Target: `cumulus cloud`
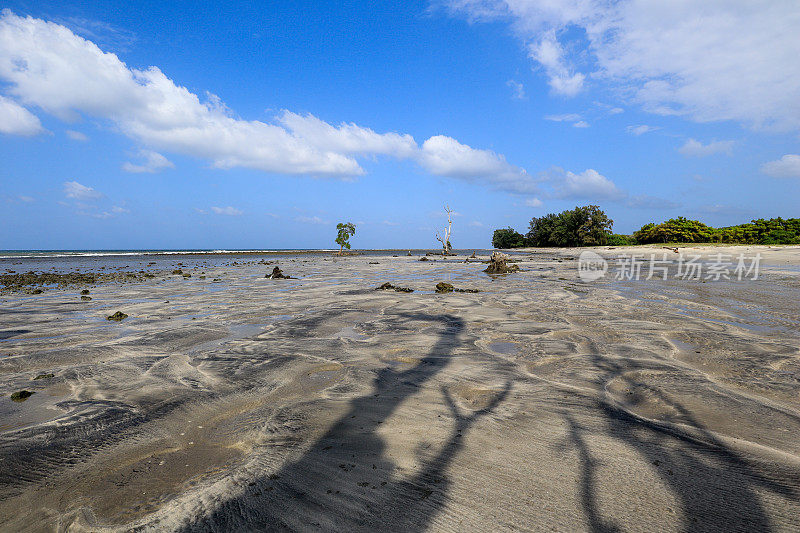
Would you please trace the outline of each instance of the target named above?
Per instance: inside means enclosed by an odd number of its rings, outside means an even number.
[[[243,211],[240,210],[231,206],[222,207],[212,206],[211,208],[212,212],[218,215],[233,216],[238,216],[243,214]]]
[[[88,137],[84,134],[78,131],[72,130],[66,130],[65,132],[68,138],[72,140],[83,142],[87,141]]]
[[[82,201],[93,200],[102,198],[103,194],[88,186],[83,185],[75,181],[64,182],[63,188],[66,198]]]
[[[567,170],[560,179],[554,182],[555,188],[559,196],[564,198],[585,199],[618,199],[625,194],[609,179],[593,169],[588,169],[583,172],[577,174]]]
[[[690,138],[678,150],[678,152],[685,156],[694,157],[702,157],[722,153],[729,155],[731,155],[734,141],[715,141],[704,145],[700,142],[694,139]]]
[[[127,172],[134,173],[155,173],[167,168],[174,168],[174,164],[161,154],[150,150],[140,150],[138,155],[143,160],[142,164],[135,164],[130,162],[126,162],[122,165],[122,169]]]
[[[7,83],[6,91],[24,106],[35,106],[63,120],[72,120],[84,115],[110,121],[116,129],[155,153],[168,152],[209,159],[216,168],[246,167],[273,173],[351,176],[364,174],[357,157],[383,155],[415,161],[439,175],[468,180],[479,177],[500,185],[525,178],[524,170],[509,165],[502,156],[490,151],[475,149],[444,136],[432,137],[420,147],[411,135],[392,132],[381,133],[350,123],[332,125],[310,114],[301,115],[285,110],[271,122],[238,119],[216,95],[207,94],[202,98],[174,82],[155,66],[144,69],[130,68],[114,54],[106,52],[62,25],[29,17],[20,17],[7,10],[0,12],[0,81]],[[128,171],[152,171],[167,164],[156,157],[155,168],[147,157],[144,165],[125,164]],[[480,162],[480,169],[470,167],[476,161]],[[16,109],[32,115],[17,104]]]
[[[765,163],[761,166],[761,170],[763,173],[773,177],[782,178],[800,178],[800,155],[792,154],[786,154],[781,159]]]
[[[0,95],[0,133],[12,135],[31,136],[44,132],[39,118],[26,109],[10,99]]]
[[[796,32],[800,24],[800,12],[795,1],[754,2],[750,0],[722,0],[659,2],[648,0],[575,0],[562,2],[521,0],[445,0],[451,12],[464,16],[471,21],[509,20],[515,32],[528,47],[530,57],[543,68],[554,91],[566,95],[577,94],[587,83],[602,84],[614,90],[624,99],[655,113],[683,115],[697,121],[735,120],[757,128],[800,130],[800,43]]]
[[[537,208],[538,207],[542,207],[543,203],[539,198],[533,197],[535,198],[530,198],[525,200],[525,206]]]
[[[461,143],[450,137],[438,135],[430,138],[423,143],[422,148],[417,160],[420,165],[428,171],[436,175],[453,177],[471,181],[484,179],[496,189],[516,193],[526,193],[535,192],[537,188],[535,181],[522,169],[508,163],[503,156],[490,150],[475,149]]]

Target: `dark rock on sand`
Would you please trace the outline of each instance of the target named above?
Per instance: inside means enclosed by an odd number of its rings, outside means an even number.
[[[128,315],[122,312],[118,311],[112,315],[107,317],[107,320],[112,321],[121,321],[128,317]]]
[[[271,274],[266,275],[265,277],[271,279],[291,279],[291,277],[283,274],[280,268],[276,266],[275,266]]]
[[[182,269],[176,269],[172,271],[173,276],[174,275],[181,275],[183,274]]]
[[[439,282],[436,286],[435,292],[438,293],[444,293],[453,292],[454,288],[455,287],[451,284],[444,282]]]
[[[84,289],[80,291],[81,296],[82,295],[89,295],[90,293],[91,292],[87,289]]]
[[[477,293],[481,291],[474,289],[468,289],[456,288],[451,284],[444,282],[439,282],[436,286],[435,292],[440,294],[452,292],[467,293]]]
[[[21,390],[11,394],[11,400],[15,402],[22,402],[34,394],[34,392],[25,390]]]
[[[509,256],[500,252],[494,252],[489,260],[489,266],[483,271],[490,274],[500,274],[511,273],[520,271],[519,266],[514,264],[508,264],[510,259]]]
[[[375,290],[393,290],[396,292],[400,292],[409,293],[413,292],[413,289],[409,288],[395,286],[388,282],[386,282],[380,286],[375,288]]]
[[[82,301],[89,301],[93,299],[89,296],[83,295],[80,297]]]
[[[50,373],[46,374],[40,374],[33,378],[35,380],[46,379],[50,379],[54,377],[54,374]]]
[[[424,256],[420,258],[419,261],[428,261],[428,258],[425,256]]]

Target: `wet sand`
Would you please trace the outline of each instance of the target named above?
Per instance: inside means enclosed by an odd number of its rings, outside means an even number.
[[[514,254],[523,272],[492,277],[482,272],[487,264],[460,256],[421,262],[418,256],[306,254],[272,259],[270,266],[247,256],[182,267],[192,278],[170,272],[181,258],[158,259],[156,277],[125,283],[110,281],[89,287],[91,300],[80,300],[80,287],[50,288],[39,294],[0,294],[0,529],[4,531],[250,530],[353,531],[798,531],[800,520],[800,247],[709,247],[702,253],[762,253],[760,279],[739,281],[578,279],[577,250],[527,250]],[[605,257],[634,252],[672,252],[645,248],[594,249]],[[481,292],[434,294],[437,281]],[[414,289],[412,293],[373,290],[384,282]],[[275,264],[294,279],[265,279]],[[34,391],[23,403],[10,401],[12,391]],[[118,323],[105,319],[118,310],[130,316]]]

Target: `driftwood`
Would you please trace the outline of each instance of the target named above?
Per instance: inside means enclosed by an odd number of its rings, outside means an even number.
[[[675,247],[663,246],[662,248],[673,251],[675,253],[679,253],[679,251],[677,247]]]

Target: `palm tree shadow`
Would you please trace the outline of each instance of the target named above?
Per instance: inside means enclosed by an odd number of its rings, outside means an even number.
[[[446,389],[442,393],[455,423],[439,452],[427,460],[422,460],[418,473],[410,478],[398,475],[399,468],[387,454],[386,441],[377,433],[380,427],[402,403],[447,365],[454,351],[461,343],[459,337],[464,330],[464,322],[459,318],[449,315],[399,314],[401,319],[436,324],[440,327],[435,345],[412,369],[400,370],[390,367],[380,370],[374,380],[372,393],[352,400],[349,410],[300,458],[284,466],[279,472],[254,480],[242,494],[219,504],[214,510],[186,525],[183,531],[219,531],[242,530],[274,531],[321,530],[327,531],[422,530],[433,519],[446,502],[450,483],[446,470],[463,445],[464,434],[478,419],[492,412],[506,397],[510,389],[510,383],[484,408],[462,416]]]

